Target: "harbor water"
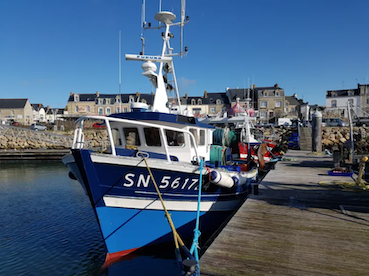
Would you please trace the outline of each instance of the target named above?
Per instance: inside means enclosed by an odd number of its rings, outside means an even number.
[[[93,210],[88,199],[79,183],[68,178],[68,170],[60,161],[44,162],[0,163],[1,170],[0,191],[0,275],[133,275],[178,275],[177,265],[172,256],[163,256],[158,252],[153,255],[135,255],[113,265],[106,270],[102,271],[100,269],[105,260],[106,250]]]

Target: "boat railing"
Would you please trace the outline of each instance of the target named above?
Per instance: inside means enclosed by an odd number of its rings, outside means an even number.
[[[194,148],[196,160],[200,163],[200,159],[197,148],[193,145],[197,145],[194,135],[189,131],[184,129],[180,129],[168,126],[161,125],[144,122],[118,118],[101,116],[85,116],[78,119],[75,124],[74,138],[73,139],[72,149],[79,149],[86,148],[85,137],[83,131],[84,120],[97,120],[104,121],[108,134],[108,143],[110,143],[111,155],[116,156],[116,152],[115,145],[110,125],[110,122],[114,122],[131,124],[150,127],[154,127],[159,129],[162,137],[165,137],[165,130],[169,130],[183,133],[188,134],[191,140],[190,146]],[[167,139],[163,139],[164,143],[164,148],[167,159],[168,162],[172,162],[169,150],[166,140]]]

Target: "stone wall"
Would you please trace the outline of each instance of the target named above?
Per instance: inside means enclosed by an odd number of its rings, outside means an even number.
[[[73,139],[73,131],[72,131],[62,133],[71,137],[69,143],[65,143],[65,139],[59,141],[57,136],[51,141],[43,141],[38,139],[21,137],[17,137],[9,135],[0,135],[0,149],[20,149],[18,150],[27,149],[70,149]],[[85,145],[89,148],[99,148],[106,149],[109,145],[108,136],[106,130],[84,130],[85,136]]]
[[[349,148],[351,147],[349,139],[350,139],[350,127],[324,127],[322,130],[322,144],[323,150],[327,148],[330,152],[334,146],[338,146],[340,148]],[[369,138],[368,136],[369,132],[369,128],[361,127],[354,127],[353,130],[354,142],[355,152],[358,154],[369,154]]]

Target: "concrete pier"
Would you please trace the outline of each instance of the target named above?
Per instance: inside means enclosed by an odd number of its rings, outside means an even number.
[[[292,161],[282,161],[278,163],[275,170],[270,171],[259,187],[259,195],[250,197],[239,210],[205,253],[200,260],[201,275],[215,276],[226,275],[327,275],[367,275],[369,270],[369,263],[366,259],[369,254],[369,191],[360,191],[346,190],[336,186],[324,186],[317,184],[321,181],[339,180],[353,181],[348,177],[333,177],[327,175],[327,170],[333,166],[332,157],[299,151],[291,151],[285,156],[292,158]]]

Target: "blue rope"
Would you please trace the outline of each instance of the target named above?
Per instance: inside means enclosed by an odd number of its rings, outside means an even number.
[[[194,231],[194,237],[192,245],[190,251],[191,254],[194,254],[195,258],[195,259],[198,263],[197,268],[198,268],[198,272],[200,272],[199,261],[199,252],[198,248],[199,248],[198,244],[198,240],[201,234],[201,233],[199,230],[200,207],[201,199],[202,182],[203,164],[203,159],[201,159],[200,166],[199,186],[198,201],[197,212],[196,221],[196,225]]]

